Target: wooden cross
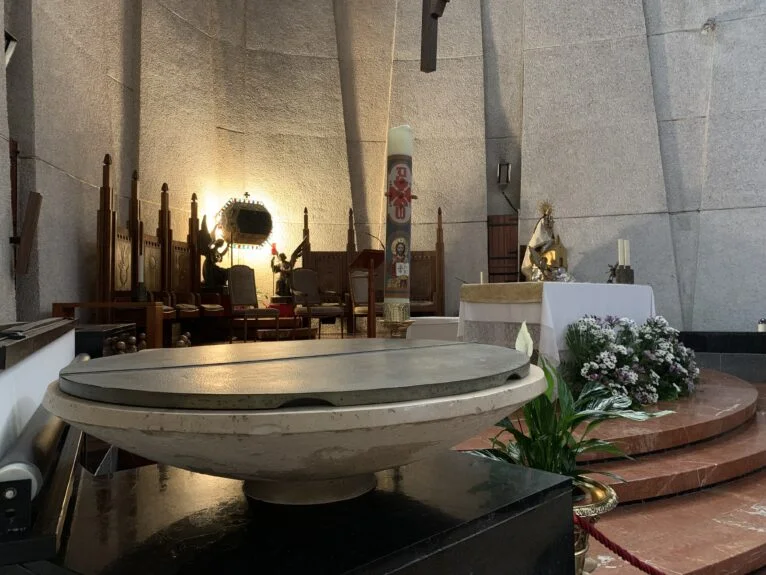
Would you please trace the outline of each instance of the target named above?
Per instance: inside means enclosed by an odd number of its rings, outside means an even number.
[[[447,4],[448,0],[423,0],[421,43],[421,71],[428,73],[436,70],[437,58],[438,28],[438,19],[442,16]]]

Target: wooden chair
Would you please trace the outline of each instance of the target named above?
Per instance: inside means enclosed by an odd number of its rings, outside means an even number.
[[[229,287],[231,306],[230,331],[230,341],[233,342],[233,324],[239,317],[244,323],[244,341],[247,342],[248,324],[250,317],[255,320],[256,333],[255,340],[258,340],[258,319],[267,318],[276,320],[277,339],[279,335],[279,310],[270,308],[258,308],[258,299],[255,280],[254,270],[247,265],[234,265],[229,270]]]
[[[313,318],[319,319],[319,338],[321,338],[321,332],[322,320],[332,318],[333,320],[341,318],[341,339],[344,335],[343,318],[345,314],[344,306],[340,303],[338,294],[334,292],[320,291],[317,273],[313,270],[306,268],[300,268],[293,271],[292,278],[292,293],[296,303],[295,314],[299,317],[308,318],[309,324]]]
[[[349,272],[349,283],[351,300],[354,319],[358,317],[367,317],[369,309],[368,303],[369,297],[368,274],[368,270],[354,269]],[[383,316],[383,310],[382,294],[383,288],[383,275],[382,271],[375,274],[373,280],[375,284],[376,299],[375,304],[375,316]]]

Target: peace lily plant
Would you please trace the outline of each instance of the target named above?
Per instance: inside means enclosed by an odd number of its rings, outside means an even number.
[[[501,430],[491,441],[492,448],[478,452],[483,456],[571,477],[573,481],[574,500],[573,513],[582,521],[594,522],[617,505],[617,495],[612,488],[592,479],[588,475],[599,474],[621,479],[610,472],[590,470],[580,465],[577,458],[592,451],[615,456],[626,456],[620,448],[608,441],[590,437],[591,433],[604,421],[621,418],[636,421],[643,421],[673,413],[669,411],[647,412],[630,409],[633,400],[625,395],[616,395],[600,381],[591,381],[585,384],[576,400],[558,371],[544,356],[540,356],[539,365],[543,370],[547,384],[546,392],[523,406],[523,422],[519,419],[516,423],[508,416],[498,424]],[[590,569],[586,569],[590,533],[575,522],[574,529],[574,550],[575,574],[580,575],[593,570],[595,562],[590,560]],[[516,341],[516,349],[531,358],[534,345],[525,323],[523,323]],[[499,438],[506,432],[513,437],[504,442]]]
[[[545,393],[529,402],[523,408],[523,423],[520,419],[515,422],[508,416],[497,425],[502,429],[491,441],[492,449],[479,451],[482,455],[512,463],[572,477],[576,485],[588,481],[585,476],[596,473],[620,479],[616,475],[603,471],[593,471],[581,466],[577,458],[592,451],[615,456],[625,456],[622,450],[609,441],[591,437],[592,432],[603,422],[613,419],[626,419],[634,421],[643,421],[673,413],[669,411],[647,412],[631,409],[631,399],[625,396],[614,395],[610,389],[597,381],[587,383],[576,400],[556,368],[541,355],[538,363],[543,370],[548,387]],[[534,345],[525,322],[521,327],[516,342],[516,349],[531,358]],[[507,442],[499,439],[506,432],[513,438]]]

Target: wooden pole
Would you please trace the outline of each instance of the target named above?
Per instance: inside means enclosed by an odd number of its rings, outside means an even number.
[[[114,280],[113,274],[115,215],[113,207],[113,192],[111,184],[111,168],[112,160],[110,155],[106,154],[103,161],[102,176],[102,185],[100,189],[100,203],[97,218],[97,251],[98,255],[97,268],[97,292],[96,297],[99,302],[108,302],[112,299]]]
[[[159,212],[159,218],[157,234],[160,244],[160,255],[161,283],[160,288],[164,298],[168,297],[171,290],[172,243],[172,239],[170,227],[169,192],[169,188],[167,183],[163,183],[161,190],[161,204]]]
[[[368,264],[368,293],[367,336],[369,338],[376,338],[376,316],[375,285],[374,277],[375,269],[373,258],[370,258]]]
[[[134,171],[132,176],[131,189],[131,195],[129,209],[129,219],[127,223],[131,242],[131,288],[133,291],[137,290],[139,281],[139,268],[142,264],[140,255],[143,253],[143,240],[140,223],[141,219],[139,193],[139,181],[138,172]]]
[[[196,193],[192,193],[191,216],[189,219],[189,230],[187,238],[187,244],[189,248],[189,254],[190,262],[189,269],[191,276],[191,280],[190,285],[192,293],[197,297],[200,292],[201,273],[201,269],[199,245],[199,235],[200,225],[198,215],[198,202]]]

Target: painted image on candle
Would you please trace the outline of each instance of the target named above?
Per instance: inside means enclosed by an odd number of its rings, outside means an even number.
[[[409,248],[408,241],[403,236],[399,236],[392,241],[389,247],[391,253],[389,257],[390,265],[387,286],[394,289],[407,289],[409,277]]]
[[[388,211],[390,217],[397,223],[404,223],[409,222],[411,217],[412,187],[412,172],[407,162],[392,161],[388,177],[388,187],[387,191]]]

